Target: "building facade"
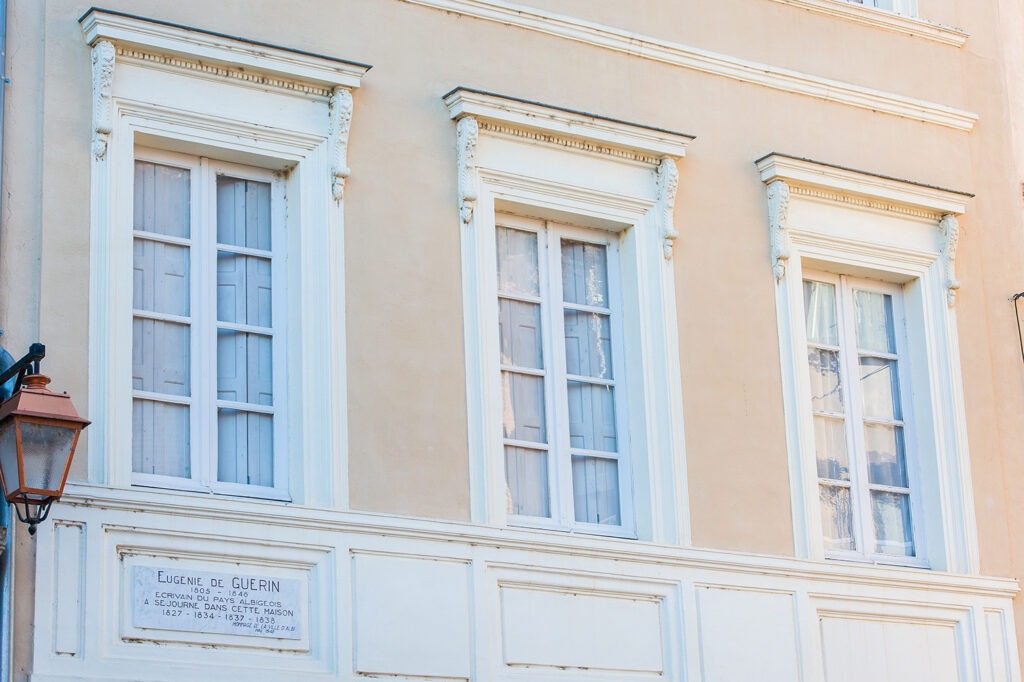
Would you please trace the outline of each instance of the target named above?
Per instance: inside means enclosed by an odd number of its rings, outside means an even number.
[[[11,677],[16,680],[591,680],[1020,681],[1024,519],[1016,483],[1024,481],[1024,366],[1011,296],[1024,288],[1021,11],[1003,0],[723,0],[714,3],[461,0],[297,0],[291,3],[110,1],[103,9],[63,0],[8,0],[0,237],[0,322],[12,354],[36,339],[48,345],[44,369],[92,421],[64,496],[34,538],[17,526],[7,545]]]

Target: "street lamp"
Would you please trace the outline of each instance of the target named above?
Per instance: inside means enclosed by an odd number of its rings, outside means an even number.
[[[32,344],[28,354],[0,374],[0,387],[16,376],[13,395],[0,404],[0,480],[6,500],[13,505],[20,521],[29,524],[29,533],[34,535],[37,525],[47,518],[52,503],[61,497],[80,433],[90,422],[78,415],[68,395],[55,393],[45,388],[51,379],[39,373],[39,362],[46,355],[43,344]]]

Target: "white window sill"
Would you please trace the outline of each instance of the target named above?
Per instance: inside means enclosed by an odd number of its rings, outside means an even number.
[[[850,3],[843,0],[772,0],[780,3],[831,16],[843,20],[861,24],[958,47],[964,45],[969,35],[965,30],[928,21],[924,19],[897,14],[889,11]]]

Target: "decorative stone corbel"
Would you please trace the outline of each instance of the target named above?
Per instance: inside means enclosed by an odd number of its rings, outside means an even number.
[[[112,42],[100,39],[92,48],[93,137],[92,149],[95,159],[100,160],[105,157],[113,127],[113,108],[112,91],[115,61],[115,48]]]
[[[774,276],[780,282],[785,273],[790,255],[789,238],[787,232],[788,212],[790,196],[790,191],[786,182],[782,180],[776,180],[768,184],[767,191],[770,234],[771,254]]]
[[[476,151],[479,129],[477,119],[471,116],[466,116],[458,120],[456,129],[457,135],[458,191],[459,196],[460,216],[462,223],[468,225],[472,219],[477,198],[476,183]]]
[[[665,259],[671,259],[673,251],[673,243],[680,235],[673,225],[675,200],[678,188],[679,180],[678,170],[674,159],[669,157],[663,157],[657,169],[659,202],[660,200],[663,210],[663,250]]]
[[[345,179],[350,176],[350,169],[347,164],[347,149],[353,109],[353,98],[351,93],[347,88],[339,87],[333,90],[329,102],[330,176],[333,200],[339,201],[343,199]]]
[[[955,265],[956,254],[960,233],[959,224],[956,216],[952,214],[944,214],[939,223],[942,241],[940,245],[940,252],[944,262],[947,293],[947,302],[950,307],[955,306],[956,293],[960,286],[960,281],[956,278]]]

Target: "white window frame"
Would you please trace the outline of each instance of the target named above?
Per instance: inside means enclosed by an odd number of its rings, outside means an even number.
[[[633,512],[627,401],[621,396],[629,384],[625,369],[622,318],[621,277],[619,263],[618,235],[605,231],[576,227],[551,221],[525,218],[511,214],[497,214],[495,218],[496,227],[509,227],[537,234],[543,349],[545,361],[545,414],[548,436],[548,479],[550,518],[508,514],[509,525],[514,525],[606,535],[636,536]],[[562,238],[606,246],[613,372],[615,391],[616,436],[619,447],[618,452],[588,451],[584,454],[618,461],[619,524],[592,524],[575,520],[571,462],[571,447],[569,443],[567,379],[561,297],[556,295],[562,289],[554,283],[560,276],[559,256]],[[503,442],[514,446],[518,443],[504,437]],[[523,443],[528,448],[537,444]]]
[[[500,526],[510,525],[505,484],[495,245],[496,215],[507,213],[605,231],[618,244],[624,333],[622,365],[628,380],[622,389],[628,420],[633,526],[598,526],[592,532],[672,544],[690,544],[685,462],[672,243],[676,236],[672,218],[677,176],[676,164],[692,137],[490,93],[458,88],[444,97],[452,118],[456,119],[462,249],[468,424],[471,483],[471,514],[474,522]]]
[[[289,392],[285,364],[287,357],[286,307],[287,299],[286,236],[285,231],[286,201],[284,185],[280,172],[157,149],[138,147],[135,153],[135,160],[190,170],[190,238],[172,240],[180,245],[189,247],[190,269],[190,358],[191,396],[176,401],[163,394],[153,394],[132,390],[132,396],[188,405],[190,409],[190,478],[132,472],[132,484],[270,499],[288,500],[287,397]],[[269,183],[271,187],[271,264],[273,327],[273,367],[274,405],[266,412],[273,417],[274,486],[270,487],[218,481],[217,409],[223,402],[217,398],[217,321],[216,298],[217,224],[216,185],[218,175]],[[134,231],[133,234],[149,238],[149,233]],[[240,405],[239,409],[250,410],[252,405]],[[144,316],[156,318],[152,312]]]
[[[845,429],[847,453],[850,464],[850,488],[853,507],[853,532],[859,549],[853,551],[825,549],[826,558],[927,567],[926,538],[919,518],[923,515],[920,500],[920,475],[913,420],[906,418],[913,394],[903,301],[902,286],[878,280],[861,278],[824,271],[804,270],[802,281],[826,282],[835,286],[837,314],[841,320],[839,345],[843,399],[845,409]],[[898,396],[903,414],[904,452],[911,510],[911,525],[915,554],[909,557],[876,553],[870,549],[875,539],[870,501],[870,488],[863,439],[863,410],[859,389],[854,388],[859,373],[852,293],[854,289],[890,295],[892,300],[899,391]],[[797,331],[807,349],[806,324]],[[804,409],[811,410],[809,403]]]
[[[906,386],[913,386],[914,400],[904,403],[904,417],[914,431],[906,434],[909,448],[917,452],[918,499],[914,521],[922,546],[915,561],[876,555],[859,559],[879,563],[928,566],[933,569],[973,574],[979,570],[976,532],[954,303],[958,286],[953,269],[959,229],[957,221],[971,195],[780,154],[770,154],[755,162],[767,187],[772,260],[776,283],[776,298],[792,494],[795,545],[799,556],[825,560],[807,366],[803,291],[804,269],[878,280],[900,287],[905,318],[907,354],[902,370]]]
[[[352,116],[353,94],[368,66],[109,11],[91,9],[79,22],[93,54],[93,125],[90,256],[90,409],[94,422],[88,433],[89,482],[124,487],[138,483],[132,472],[132,389],[131,376],[134,165],[137,147],[191,155],[280,174],[279,185],[289,204],[279,224],[287,257],[280,280],[288,314],[282,330],[289,341],[281,363],[287,376],[284,412],[288,427],[275,435],[275,452],[292,453],[280,474],[289,488],[261,498],[287,499],[307,505],[338,508],[348,507],[344,319],[344,182],[349,173],[346,163],[347,139]],[[223,494],[250,495],[257,486],[210,485],[205,489]],[[174,490],[194,494],[199,486],[174,478]],[[277,450],[278,435],[287,441]]]

